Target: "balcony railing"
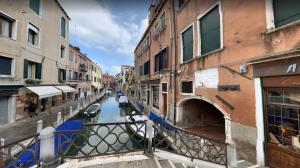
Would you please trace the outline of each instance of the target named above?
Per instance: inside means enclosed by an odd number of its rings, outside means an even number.
[[[80,78],[78,77],[74,77],[70,78],[69,76],[68,81],[91,81],[91,79]]]

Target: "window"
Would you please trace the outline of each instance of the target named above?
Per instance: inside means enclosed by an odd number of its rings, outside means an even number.
[[[266,96],[267,96],[265,101],[266,105],[267,119],[268,133],[267,135],[269,136],[268,141],[271,143],[278,143],[285,147],[289,150],[296,150],[293,147],[293,142],[292,137],[298,135],[300,130],[300,98],[300,90],[287,88],[266,88]]]
[[[150,60],[146,62],[145,61],[143,68],[144,66],[144,72],[143,70],[144,74],[142,75],[146,75],[150,74]]]
[[[181,82],[181,92],[184,93],[190,94],[193,93],[193,81],[183,81],[185,82]]]
[[[74,60],[74,53],[70,51],[69,54],[69,60],[72,61]]]
[[[13,34],[13,27],[15,22],[16,21],[8,17],[1,13],[0,14],[0,34],[2,37],[11,38],[12,38]]]
[[[78,58],[76,54],[75,55],[75,63],[79,62],[78,61]]]
[[[143,85],[141,86],[142,96],[142,101],[145,105],[147,102],[147,89],[148,89],[147,85]]]
[[[300,19],[300,1],[298,0],[273,0],[274,19],[275,27],[280,27],[296,21],[299,21]]]
[[[153,107],[158,108],[159,108],[159,86],[152,86],[152,103]]]
[[[0,75],[12,75],[12,70],[13,60],[12,58],[4,57],[0,56]]]
[[[140,76],[143,76],[143,66],[141,65],[140,64],[139,69]]]
[[[66,22],[63,16],[61,19],[61,36],[65,38],[66,34]]]
[[[24,79],[28,78],[35,79],[41,79],[42,71],[42,64],[40,63],[35,62],[25,59],[24,60]]]
[[[72,70],[69,70],[68,73],[68,78],[71,79],[72,79]]]
[[[183,62],[189,61],[189,60],[193,59],[193,47],[194,43],[193,34],[193,26],[190,26],[189,28],[182,33],[182,58]]]
[[[59,74],[58,79],[60,83],[64,83],[66,79],[66,70],[64,69],[59,69],[58,72],[59,73],[58,76]]]
[[[218,5],[215,7],[202,17],[201,17],[199,21],[200,25],[200,35],[201,43],[200,41],[201,47],[201,55],[203,55],[209,53],[213,51],[221,48],[220,20],[220,18],[219,5]]]
[[[65,52],[65,47],[63,46],[61,46],[60,53],[60,57],[63,58],[64,58]]]
[[[166,26],[165,23],[165,14],[164,12],[160,18],[160,30],[161,30]]]
[[[29,0],[29,7],[38,15],[40,15],[40,0]]]
[[[155,72],[163,70],[168,68],[168,48],[165,48],[165,49],[160,52],[160,53],[155,56]]]
[[[179,10],[182,8],[186,1],[187,0],[176,0],[175,6],[176,4],[176,9]]]
[[[28,30],[28,40],[27,42],[32,45],[34,46],[38,46],[39,44],[39,29],[33,25],[29,23]]]
[[[158,35],[159,32],[158,23],[156,23],[154,29],[155,35]]]
[[[28,76],[26,77],[30,78],[34,78],[33,73],[34,73],[35,65],[33,62],[28,62],[28,67],[27,65],[28,71]]]
[[[95,83],[97,79],[95,78],[97,77],[94,77],[94,81]]]
[[[168,84],[167,83],[163,83],[161,84],[162,92],[163,93],[167,93],[168,91],[167,92],[168,86]]]

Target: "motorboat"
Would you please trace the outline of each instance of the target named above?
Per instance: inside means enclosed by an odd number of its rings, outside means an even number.
[[[125,96],[120,96],[119,101],[119,105],[120,107],[124,107],[128,106],[128,104],[129,102],[127,97]]]
[[[145,135],[146,122],[144,122],[142,121],[146,121],[150,119],[146,116],[139,113],[136,113],[134,110],[130,116],[126,116],[126,122],[132,123],[134,124],[128,124],[128,127],[130,130],[134,135],[136,137],[140,139],[144,139]],[[149,132],[146,132],[146,139],[149,139]],[[154,131],[155,130],[151,129],[152,131],[152,135],[154,135]],[[142,122],[144,123],[138,123],[138,122]]]
[[[83,113],[84,117],[91,118],[95,117],[100,110],[101,106],[99,103],[96,103],[88,107],[86,111]]]
[[[123,91],[117,91],[117,95],[119,99],[121,96],[123,96],[125,95],[121,92]]]

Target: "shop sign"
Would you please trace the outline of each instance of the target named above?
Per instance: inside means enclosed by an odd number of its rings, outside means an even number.
[[[300,59],[298,58],[294,58],[292,59],[288,59],[276,61],[262,63],[256,64],[253,65],[253,72],[255,77],[274,76],[278,76],[293,75],[300,74],[300,68],[297,68],[298,64],[300,61]]]

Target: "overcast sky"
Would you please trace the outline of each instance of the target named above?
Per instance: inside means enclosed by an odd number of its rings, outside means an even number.
[[[70,27],[70,44],[80,47],[82,52],[87,54],[92,60],[100,64],[104,72],[108,71],[109,72],[115,74],[120,72],[120,66],[124,64],[127,65],[134,65],[134,49],[141,37],[147,26],[148,21],[147,18],[148,8],[151,0],[59,0],[63,7],[71,18]]]

